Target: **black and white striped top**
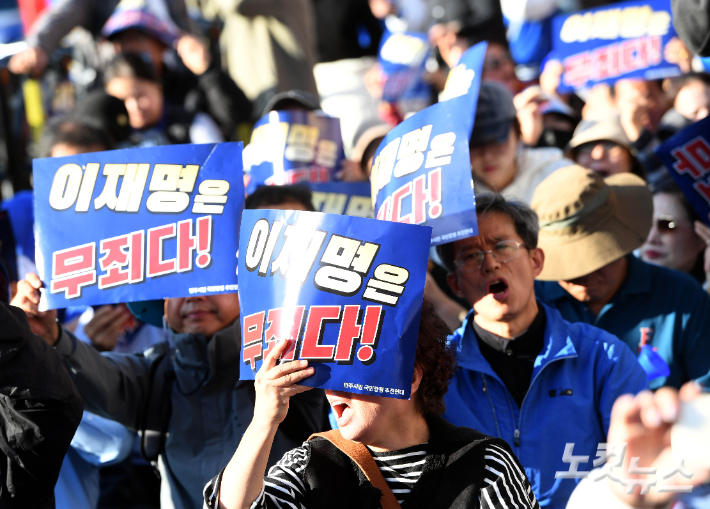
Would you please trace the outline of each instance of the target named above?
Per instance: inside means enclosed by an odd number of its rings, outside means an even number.
[[[484,457],[486,473],[479,497],[480,509],[540,509],[525,473],[520,469],[509,451],[497,445],[490,445],[486,450]],[[307,492],[303,479],[305,470],[310,459],[311,445],[306,441],[301,447],[291,450],[275,465],[269,471],[258,497],[251,505],[251,509],[274,509],[278,508],[307,509]],[[426,456],[426,443],[409,448],[385,453],[371,452],[383,475],[398,501],[406,507],[406,498],[414,485],[421,476]],[[207,484],[204,489],[205,501],[204,509],[215,509],[221,478],[221,474]]]
[[[400,504],[405,500],[422,473],[426,454],[426,444],[423,444],[396,451],[384,452],[376,452],[367,447],[380,470],[388,485]]]

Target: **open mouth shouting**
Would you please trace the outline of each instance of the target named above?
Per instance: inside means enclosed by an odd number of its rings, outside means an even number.
[[[492,295],[496,300],[501,301],[505,300],[509,294],[509,286],[505,278],[495,278],[488,282],[486,287],[487,293]]]
[[[344,401],[337,399],[339,400],[331,400],[330,403],[333,410],[336,416],[338,427],[343,427],[347,425],[351,420],[353,411],[349,404]]]

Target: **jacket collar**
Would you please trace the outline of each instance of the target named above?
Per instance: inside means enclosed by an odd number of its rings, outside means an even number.
[[[535,361],[533,375],[548,363],[562,357],[576,357],[577,353],[570,336],[567,325],[558,311],[539,301],[538,305],[543,306],[546,314],[546,324],[544,334],[544,346]],[[490,365],[481,352],[471,322],[475,313],[472,309],[460,327],[449,340],[455,345],[457,353],[457,362],[459,367],[479,372],[486,375],[497,377]]]
[[[203,334],[180,334],[172,332],[172,340],[175,348],[173,364],[180,387],[183,392],[192,392],[208,380],[222,375],[233,374],[239,375],[240,344],[241,340],[240,327],[240,322],[238,318],[229,326],[215,333],[211,340],[207,340]]]

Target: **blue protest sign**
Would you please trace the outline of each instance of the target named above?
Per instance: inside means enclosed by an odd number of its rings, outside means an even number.
[[[389,102],[396,102],[402,99],[428,98],[430,94],[430,88],[423,78],[425,70],[426,61],[430,51],[427,35],[413,32],[395,32],[385,31],[382,37],[378,57],[378,62],[384,78],[382,94],[382,100]]]
[[[432,245],[438,245],[478,234],[468,145],[474,121],[485,47],[478,45],[468,52],[459,73],[459,77],[451,89],[451,97],[419,112],[402,122],[387,134],[375,155],[371,176],[373,201],[377,219],[414,224],[425,224],[433,227]]]
[[[290,338],[296,342],[281,357],[286,360],[307,359],[315,368],[315,375],[300,383],[304,385],[343,391],[409,399],[432,228],[315,212],[267,210],[247,210],[242,214],[239,264],[242,331],[241,379],[253,379],[263,360],[278,341]]]
[[[47,289],[43,291],[49,309],[78,305],[92,305],[204,294],[228,293],[237,291],[236,263],[239,218],[245,204],[241,162],[241,142],[197,145],[180,145],[120,150],[34,160],[36,238],[38,246],[37,264]]]
[[[470,104],[467,110],[471,112],[471,129],[473,128],[473,121],[475,115],[480,87],[481,82],[480,78],[487,48],[487,42],[481,42],[466,50],[461,57],[458,63],[449,73],[444,89],[440,95],[440,101],[446,101],[457,97],[466,96]],[[471,130],[469,130],[470,137]]]
[[[247,191],[250,195],[259,185],[281,185],[302,182],[330,182],[344,159],[344,152],[339,119],[311,111],[272,111],[258,121],[253,129],[250,143],[244,150],[244,168],[247,175]]]
[[[371,193],[371,186],[369,182],[332,182],[328,183],[306,183],[312,192],[312,201],[316,210],[320,212],[370,218],[374,217],[372,206]]]
[[[667,140],[655,150],[656,155],[660,158],[683,193],[703,221],[709,225],[710,199],[710,116],[690,125]]]
[[[613,82],[622,78],[659,79],[681,74],[680,67],[666,58],[673,52],[666,50],[670,40],[677,36],[672,23],[671,4],[670,0],[621,1],[607,6],[555,17],[553,24],[553,48],[565,68],[559,91],[565,92],[602,82]]]

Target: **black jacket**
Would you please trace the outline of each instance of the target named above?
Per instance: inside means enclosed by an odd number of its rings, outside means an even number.
[[[478,497],[484,475],[484,456],[487,445],[498,445],[510,452],[510,448],[505,441],[490,437],[472,429],[454,426],[440,417],[427,419],[430,433],[427,455],[421,476],[408,496],[406,505],[409,509],[440,508],[460,509],[478,507]],[[338,509],[380,509],[380,490],[372,486],[358,466],[347,456],[324,438],[318,437],[310,441],[311,457],[305,472],[305,478],[310,498],[309,509],[333,508],[333,501],[338,500]],[[523,469],[518,462],[518,468]]]
[[[0,479],[0,508],[32,508],[53,507],[53,492],[63,460],[82,417],[83,405],[81,398],[58,354],[43,340],[31,332],[25,313],[18,308],[0,303],[0,427]]]

